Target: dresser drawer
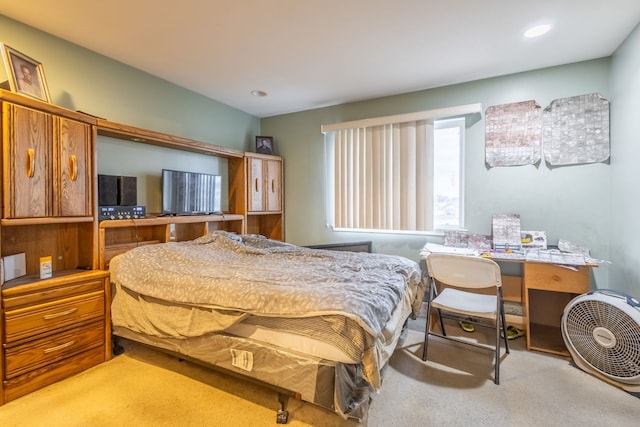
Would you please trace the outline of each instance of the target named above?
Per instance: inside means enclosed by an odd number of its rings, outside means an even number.
[[[577,271],[567,268],[551,264],[539,263],[526,263],[524,266],[524,282],[527,289],[535,289],[580,294],[585,293],[589,291],[589,268],[585,266],[580,266]]]
[[[95,347],[102,346],[104,339],[104,325],[102,320],[83,327],[77,328],[41,339],[22,344],[6,350],[5,355],[5,379],[10,379],[25,373],[69,357]]]
[[[7,345],[19,340],[65,327],[70,326],[93,319],[103,317],[105,308],[104,292],[101,291],[29,307],[5,312],[5,336]]]
[[[83,371],[91,367],[99,364],[105,361],[105,350],[104,345],[97,347],[70,357],[66,359],[55,362],[14,378],[3,381],[3,385],[5,397],[5,402],[10,401],[34,391]]]
[[[56,286],[48,286],[44,287],[37,283],[30,285],[21,286],[2,291],[3,296],[2,303],[5,311],[10,311],[16,309],[52,302],[72,297],[85,295],[94,292],[103,291],[105,286],[103,278],[96,280],[72,281],[68,283],[62,283]]]

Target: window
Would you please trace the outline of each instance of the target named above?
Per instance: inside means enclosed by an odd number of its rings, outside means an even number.
[[[434,123],[434,173],[433,186],[434,208],[434,229],[451,228],[459,228],[463,226],[463,181],[464,161],[463,157],[464,151],[464,119],[440,120]]]
[[[482,110],[475,104],[455,109],[446,111],[440,110],[324,126],[327,170],[326,179],[328,224],[336,230],[427,233],[444,228],[457,228],[463,226],[463,165],[465,122],[464,114]],[[471,106],[475,111],[468,111]]]

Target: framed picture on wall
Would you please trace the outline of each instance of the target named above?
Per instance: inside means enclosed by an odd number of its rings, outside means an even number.
[[[37,99],[45,102],[50,103],[50,97],[42,65],[41,63],[14,49],[0,42],[1,49],[11,91]]]
[[[256,136],[256,152],[262,154],[269,154],[269,155],[273,154],[273,137],[269,136]]]

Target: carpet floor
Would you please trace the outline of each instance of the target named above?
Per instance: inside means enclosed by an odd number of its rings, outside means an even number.
[[[423,426],[599,426],[634,427],[640,424],[640,399],[574,367],[568,359],[526,350],[523,337],[511,341],[512,353],[503,357],[500,386],[493,383],[492,355],[481,350],[435,339],[431,341],[428,362],[421,361],[423,334],[415,323],[395,352],[384,372],[382,389],[372,399],[367,419],[360,422],[345,420],[326,410],[304,402],[290,399],[287,406],[290,413],[288,426],[342,427]],[[276,426],[277,393],[267,388],[177,359],[130,341],[123,340],[125,353],[80,374],[0,406],[0,426],[70,426],[137,426]]]

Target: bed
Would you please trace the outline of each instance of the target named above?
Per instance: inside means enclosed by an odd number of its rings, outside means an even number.
[[[368,410],[370,395],[381,387],[381,373],[397,344],[408,318],[417,316],[425,292],[426,280],[417,262],[399,256],[305,248],[255,235],[238,235],[222,231],[216,231],[196,239],[185,242],[172,242],[138,247],[113,258],[110,264],[112,287],[112,329],[114,335],[146,344],[185,358],[267,384],[280,392],[326,408],[345,418],[364,419]]]

